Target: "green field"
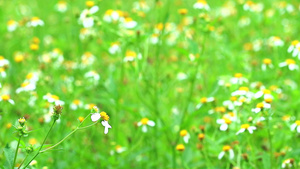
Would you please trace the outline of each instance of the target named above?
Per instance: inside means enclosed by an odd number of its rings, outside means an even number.
[[[213,0],[105,0],[83,1],[70,0],[60,1],[55,0],[43,1],[0,0],[0,169],[96,169],[101,168],[140,169],[261,169],[300,168],[300,98],[300,75],[299,71],[300,57],[300,1],[296,0],[283,1],[273,0],[256,1],[236,0],[221,1]]]

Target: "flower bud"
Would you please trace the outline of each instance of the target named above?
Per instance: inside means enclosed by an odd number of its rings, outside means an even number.
[[[23,127],[24,126],[26,121],[24,117],[19,119],[18,120],[18,121],[21,127]]]
[[[31,145],[27,147],[26,148],[26,153],[30,154],[30,153],[34,152],[32,151],[34,150],[32,145]]]

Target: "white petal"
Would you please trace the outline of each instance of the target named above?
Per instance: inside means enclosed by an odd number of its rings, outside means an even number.
[[[219,124],[224,124],[225,123],[224,119],[217,119],[216,123],[217,122]]]
[[[263,96],[263,92],[261,91],[260,91],[254,94],[255,99],[256,98],[259,98]]]
[[[150,126],[153,126],[151,127],[155,126],[155,122],[150,120],[149,120],[147,124]]]
[[[245,131],[245,129],[243,128],[239,130],[236,134],[237,135]]]
[[[229,158],[232,159],[234,158],[234,153],[232,149],[230,149],[229,152]]]
[[[228,125],[225,123],[221,125],[220,128],[221,131],[226,131],[228,129]]]
[[[300,133],[300,126],[297,127],[297,132]]]
[[[296,122],[295,124],[294,122],[291,126],[291,129],[292,131],[295,130],[295,129],[297,126]]]
[[[16,103],[11,99],[9,99],[8,102],[14,105]]]
[[[95,113],[91,115],[91,119],[93,122],[98,121],[101,117],[99,113]]]
[[[145,134],[147,131],[147,126],[145,125],[142,126],[142,130]]]
[[[225,152],[223,151],[219,153],[218,158],[218,159],[222,159],[222,158],[225,154]]]
[[[94,6],[89,10],[90,14],[92,14],[96,13],[99,9],[99,7],[98,6]]]
[[[187,135],[183,137],[184,142],[187,143],[189,142],[189,137],[190,139],[189,135]]]

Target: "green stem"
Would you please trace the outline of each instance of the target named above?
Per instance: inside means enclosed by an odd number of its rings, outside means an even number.
[[[27,154],[23,161],[21,163],[19,167],[17,168],[19,169],[20,169],[20,168],[23,164],[27,158],[28,156],[28,154]]]
[[[30,160],[24,168],[25,169],[35,158],[39,155],[40,151],[42,148],[46,140],[54,125],[56,121],[57,120],[53,120],[53,122],[46,136],[43,141],[43,142],[40,147],[38,151],[34,157]]]
[[[15,164],[17,156],[20,143],[21,137],[23,136],[19,136],[19,138],[16,150],[14,158],[14,163],[13,161],[12,169],[14,169]]]
[[[273,167],[273,161],[271,160],[273,160],[272,156],[273,158],[273,152],[272,154],[273,150],[272,152],[273,148],[272,143],[272,139],[270,127],[270,120],[269,122],[270,115],[267,116],[267,121],[266,119],[267,123],[268,126],[267,127],[268,137],[270,149],[270,169],[274,168]],[[268,114],[270,114],[269,112]]]

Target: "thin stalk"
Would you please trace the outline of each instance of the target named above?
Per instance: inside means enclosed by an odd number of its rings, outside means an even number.
[[[272,151],[273,153],[272,139],[270,127],[270,115],[268,115],[266,122],[267,122],[267,129],[269,144],[270,148],[269,152],[270,150],[270,169],[274,168],[273,167],[273,160],[272,156],[273,158],[273,154]],[[269,114],[271,113],[267,113]]]
[[[21,137],[23,136],[19,136],[19,138],[16,150],[13,163],[12,168],[13,169],[14,169],[15,163],[17,156],[20,143]]]
[[[27,154],[23,161],[21,163],[19,167],[17,168],[19,169],[20,169],[20,168],[23,164],[27,158],[28,156],[28,154]]]
[[[41,145],[38,151],[34,157],[30,160],[24,168],[25,169],[35,158],[39,155],[40,151],[42,148],[46,140],[54,125],[56,121],[57,120],[53,120],[53,122],[48,132]],[[21,166],[20,164],[19,168]]]

